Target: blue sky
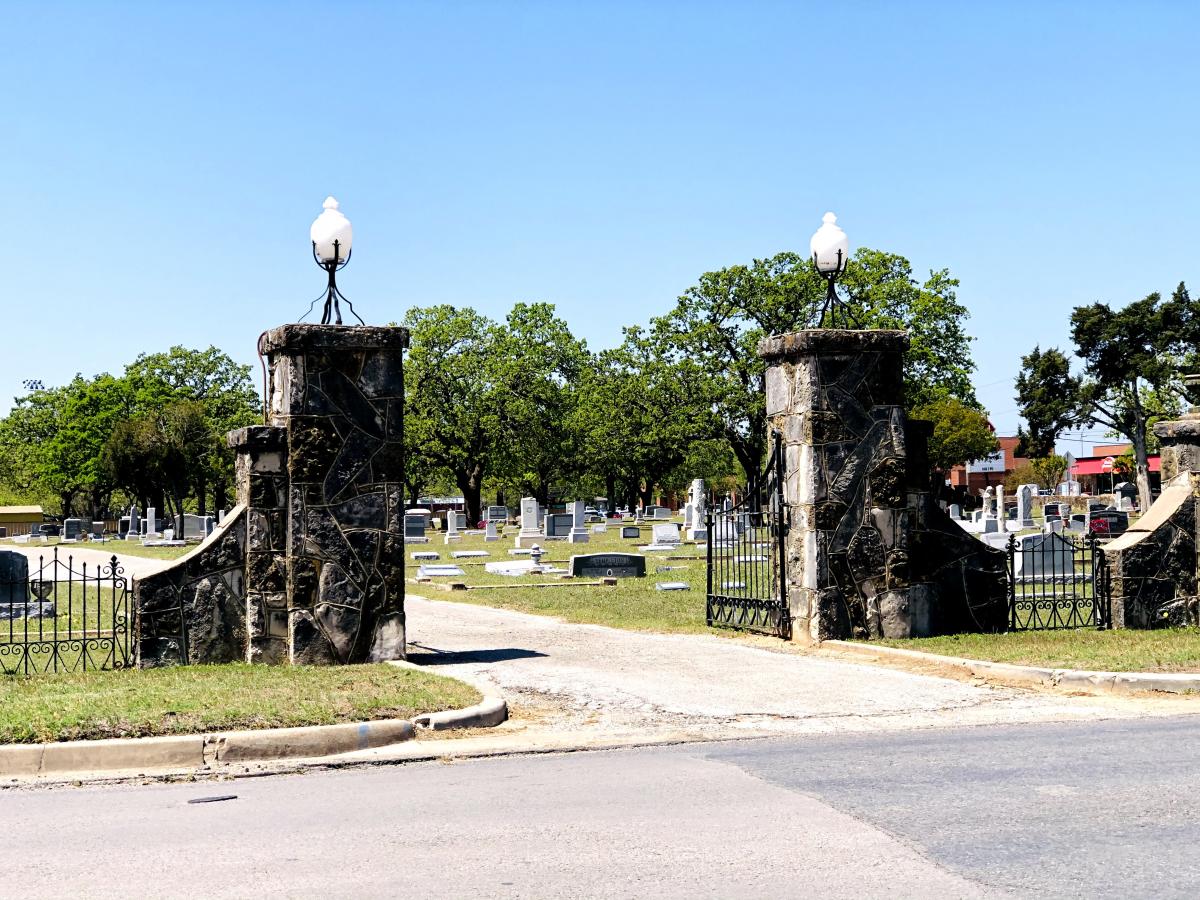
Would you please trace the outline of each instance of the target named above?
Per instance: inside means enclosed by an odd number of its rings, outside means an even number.
[[[498,319],[519,300],[549,300],[594,349],[618,343],[621,328],[666,311],[701,272],[790,249],[803,251],[823,212],[834,209],[852,242],[905,254],[919,273],[946,266],[962,281],[960,296],[971,310],[979,394],[1004,434],[1017,427],[1012,379],[1032,345],[1065,344],[1071,306],[1100,299],[1119,305],[1187,279],[1200,283],[1196,33],[1200,18],[1195,4],[574,3],[46,3],[6,15],[0,169],[5,175],[8,260],[0,410],[29,376],[60,384],[76,371],[118,370],[140,351],[215,344],[248,364],[260,330],[299,318],[323,284],[309,254],[307,229],[327,193],[335,194],[355,226],[355,256],[339,283],[370,323],[398,319],[412,304],[468,304]]]

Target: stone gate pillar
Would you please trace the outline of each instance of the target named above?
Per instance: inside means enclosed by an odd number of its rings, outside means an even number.
[[[401,658],[405,651],[403,514],[403,352],[408,344],[408,330],[392,327],[309,325],[286,325],[265,333],[259,347],[268,360],[269,423],[283,431],[286,445],[287,507],[286,588],[289,617],[289,655],[292,663],[332,663]],[[250,554],[256,552],[254,521],[250,522]]]
[[[306,664],[350,663],[402,658],[405,653],[403,504],[403,353],[409,342],[406,328],[286,325],[262,334],[259,347],[268,367],[268,422],[231,432],[228,443],[237,452],[237,505],[202,545],[161,572],[135,581],[137,659],[140,666],[235,661]]]
[[[883,622],[908,610],[907,582],[905,468],[902,365],[909,338],[901,331],[809,330],[765,338],[758,351],[768,364],[766,391],[767,421],[784,436],[786,474],[784,492],[791,524],[787,547],[789,597],[794,632],[814,640],[884,631]]]
[[[928,423],[908,422],[904,409],[903,362],[909,339],[904,331],[817,329],[767,337],[758,349],[766,363],[766,413],[770,426],[782,434],[785,446],[784,498],[790,523],[785,556],[793,639],[814,641],[852,637],[901,637],[1003,628],[1006,616],[1004,556],[968,534],[937,506],[930,491],[926,447]]]

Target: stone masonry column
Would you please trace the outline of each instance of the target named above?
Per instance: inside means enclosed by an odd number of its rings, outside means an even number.
[[[230,433],[227,441],[236,453],[236,500],[246,511],[247,548],[244,585],[246,605],[246,639],[245,662],[279,664],[288,661],[288,606],[286,590],[287,510],[289,493],[286,474],[287,438],[284,428],[258,425],[242,428]]]
[[[785,501],[791,517],[786,550],[790,606],[794,640],[817,641],[833,638],[904,635],[914,632],[914,619],[928,618],[928,611],[910,609],[905,421],[903,406],[903,360],[909,341],[904,331],[822,329],[772,336],[761,341],[758,354],[766,361],[766,414],[771,427],[782,433],[785,446]]]
[[[403,658],[405,651],[403,515],[403,353],[408,344],[408,330],[399,327],[299,325],[276,327],[262,336],[259,349],[268,359],[269,424],[286,432],[287,478],[286,588],[288,607],[288,648],[290,661],[299,664],[345,663]]]

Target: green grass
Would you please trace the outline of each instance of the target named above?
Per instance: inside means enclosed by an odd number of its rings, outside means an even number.
[[[229,664],[142,670],[121,670],[26,678],[12,676],[0,678],[0,744],[196,733],[209,731],[319,725],[384,718],[408,718],[416,714],[468,706],[480,700],[477,690],[453,679],[384,664],[319,667],[282,667]]]
[[[1105,671],[1200,672],[1200,629],[1183,628],[1148,630],[1120,629],[1105,631],[1078,629],[1055,631],[1031,631],[1000,634],[969,634],[905,640],[887,639],[874,642],[887,646],[990,661],[1047,667]]]
[[[144,547],[139,543],[112,539],[102,542],[84,541],[76,543],[63,543],[55,538],[51,538],[45,543],[15,544],[11,539],[0,541],[0,549],[15,548],[33,550],[45,550],[48,559],[53,553],[52,547],[58,546],[60,558],[64,559],[75,549],[84,549],[110,555],[125,555],[156,559],[171,560],[177,559],[194,549],[199,544],[190,544],[180,547]]]
[[[506,586],[496,590],[441,591],[432,584],[408,584],[407,591],[437,600],[447,600],[560,617],[569,622],[597,624],[635,630],[694,633],[708,632],[705,620],[706,562],[695,545],[683,544],[676,553],[648,553],[646,578],[620,578],[615,587],[574,585],[556,575],[517,577],[490,574],[485,571],[484,562],[514,560],[507,552],[514,547],[512,536],[489,544],[480,536],[469,536],[452,545],[443,545],[441,535],[430,532],[433,541],[425,545],[407,545],[409,578],[414,577],[420,562],[411,558],[412,551],[435,550],[442,556],[438,563],[461,565],[466,577],[434,579],[438,582],[461,582],[471,586],[484,585]],[[650,543],[651,531],[647,526],[641,540],[621,540],[619,526],[610,528],[606,534],[592,534],[587,544],[569,544],[564,541],[545,541],[542,546],[546,553],[542,560],[566,569],[571,555],[618,551],[641,553],[636,545]],[[492,553],[487,559],[451,559],[452,550],[481,550]],[[692,588],[687,591],[657,591],[655,584],[668,581],[687,582]],[[683,566],[679,570],[657,573],[657,566]],[[555,584],[551,587],[533,587],[533,583]],[[666,558],[687,555],[687,560]]]

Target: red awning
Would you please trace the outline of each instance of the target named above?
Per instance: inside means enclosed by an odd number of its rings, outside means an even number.
[[[1103,468],[1105,457],[1087,457],[1077,459],[1072,469],[1072,475],[1076,477],[1086,475],[1106,475],[1110,473]],[[1154,455],[1148,457],[1149,472],[1160,472],[1160,456]]]

